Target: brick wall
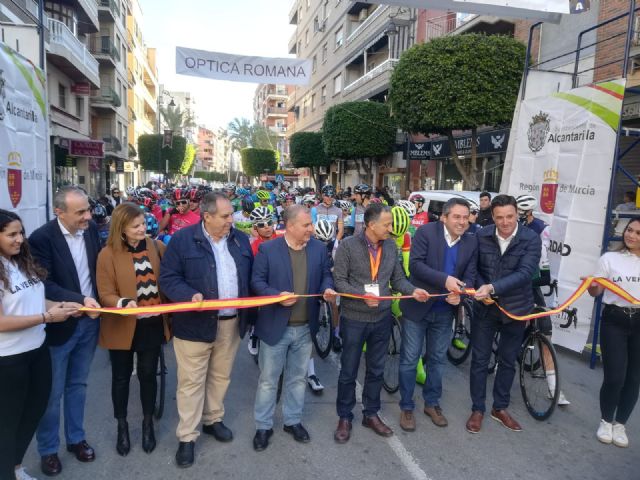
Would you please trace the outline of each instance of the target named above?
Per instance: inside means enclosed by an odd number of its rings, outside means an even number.
[[[514,38],[522,42],[526,46],[528,42],[530,27],[534,22],[527,20],[514,20]],[[539,55],[540,27],[537,27],[534,31],[532,39],[531,58],[530,57],[531,64],[537,63]]]
[[[624,56],[625,38],[625,33],[627,32],[628,16],[601,27],[597,30],[597,38],[598,44],[596,52],[594,79],[595,82],[619,78],[622,74],[622,61]],[[629,11],[629,0],[600,0],[600,9],[598,19],[599,23]]]

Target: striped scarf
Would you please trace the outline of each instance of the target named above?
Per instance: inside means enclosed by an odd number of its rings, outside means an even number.
[[[143,307],[143,306],[156,305],[161,303],[158,287],[156,274],[154,272],[149,258],[145,239],[138,244],[136,248],[129,247],[132,256],[136,278],[136,283],[137,297],[136,301],[138,306]],[[157,316],[157,314],[151,314],[147,315],[140,315],[139,318],[147,318]]]

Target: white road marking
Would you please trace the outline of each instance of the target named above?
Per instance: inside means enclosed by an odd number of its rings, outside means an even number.
[[[432,480],[421,467],[417,462],[412,454],[404,445],[398,436],[394,434],[394,435],[385,439],[391,449],[409,473],[414,480]],[[331,352],[328,358],[338,371],[340,370],[340,365],[339,358],[335,353]],[[362,386],[359,381],[356,380],[356,399],[358,403],[362,404]],[[388,422],[383,415],[378,414],[382,421],[388,424]]]

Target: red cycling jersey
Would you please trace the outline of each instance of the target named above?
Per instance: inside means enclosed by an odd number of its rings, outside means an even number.
[[[200,217],[196,214],[189,210],[185,214],[176,213],[172,213],[170,219],[168,229],[168,234],[172,235],[181,229],[190,225],[196,224],[200,221]]]
[[[416,213],[411,221],[411,225],[417,228],[428,223],[429,223],[429,219],[428,212],[422,211],[423,212]]]

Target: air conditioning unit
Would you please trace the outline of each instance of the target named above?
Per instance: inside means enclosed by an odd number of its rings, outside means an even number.
[[[368,9],[365,8],[361,10],[360,11],[358,15],[358,21],[361,22],[367,19],[369,14]]]

